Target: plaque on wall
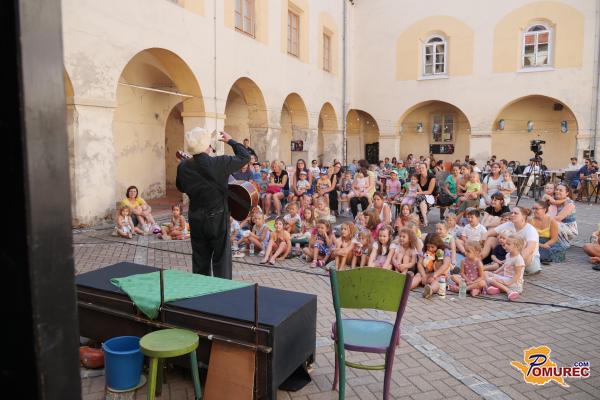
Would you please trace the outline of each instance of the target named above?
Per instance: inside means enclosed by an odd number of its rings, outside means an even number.
[[[432,144],[428,147],[430,147],[430,153],[433,154],[453,154],[454,152],[454,144]]]
[[[291,151],[303,151],[303,141],[301,140],[292,140],[291,143]]]

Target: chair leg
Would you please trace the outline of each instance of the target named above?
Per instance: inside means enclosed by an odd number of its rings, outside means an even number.
[[[149,368],[149,380],[148,385],[147,400],[154,400],[156,387],[157,376],[158,358],[151,358]]]
[[[337,348],[333,347],[335,348],[335,357],[334,355],[335,362],[334,367],[335,365],[334,377],[332,386],[332,390],[336,390],[337,388],[338,379],[339,375],[339,365],[338,361]]]
[[[386,354],[385,364],[384,383],[383,400],[389,400],[390,390],[391,378],[394,359],[394,351],[393,347],[390,351],[389,348]]]
[[[194,382],[195,398],[196,400],[200,400],[202,396],[201,389],[201,385],[199,375],[197,358],[196,354],[196,350],[193,350],[190,354],[191,365],[193,381]]]
[[[165,363],[163,359],[158,359],[157,375],[156,386],[155,394],[158,396],[161,396],[163,383],[165,382],[165,375],[164,371]]]

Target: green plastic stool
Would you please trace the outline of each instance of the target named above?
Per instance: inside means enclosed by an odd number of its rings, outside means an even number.
[[[157,375],[159,362],[163,359],[175,357],[190,354],[191,367],[196,400],[201,399],[201,389],[196,352],[199,343],[199,339],[196,333],[182,329],[165,329],[150,333],[142,337],[140,341],[140,345],[142,353],[150,358],[149,378],[147,400],[153,400],[155,397],[155,392],[157,388]],[[162,387],[162,367],[160,373],[161,379],[158,379],[158,386],[159,392]]]

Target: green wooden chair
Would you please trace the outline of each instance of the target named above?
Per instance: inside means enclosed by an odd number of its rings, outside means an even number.
[[[162,383],[162,360],[168,358],[190,354],[191,370],[194,383],[195,396],[196,400],[201,399],[201,389],[196,352],[199,342],[197,334],[191,331],[182,329],[165,329],[152,332],[142,337],[140,341],[140,345],[142,353],[150,358],[147,400],[153,400],[155,397],[155,392],[161,393]],[[159,372],[158,387],[157,386],[157,372]]]
[[[347,271],[336,271],[333,266],[329,271],[336,319],[332,327],[332,338],[335,342],[335,374],[332,390],[335,390],[339,379],[339,399],[343,400],[345,396],[345,367],[372,370],[385,370],[383,398],[388,400],[393,362],[396,348],[399,344],[400,334],[400,324],[407,302],[413,276],[410,272],[406,275],[379,268],[360,268]],[[341,315],[341,308],[360,309],[373,309],[396,312],[396,317],[394,323],[379,320],[343,319]],[[345,360],[345,350],[354,351],[385,354],[385,363],[381,365],[367,365],[350,362]]]

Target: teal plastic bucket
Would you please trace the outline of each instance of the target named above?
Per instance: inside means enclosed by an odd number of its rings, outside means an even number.
[[[104,342],[102,346],[105,356],[105,372],[106,384],[109,388],[117,390],[127,390],[136,387],[140,382],[143,360],[143,355],[140,349],[140,338],[136,336],[122,336],[112,338]]]

